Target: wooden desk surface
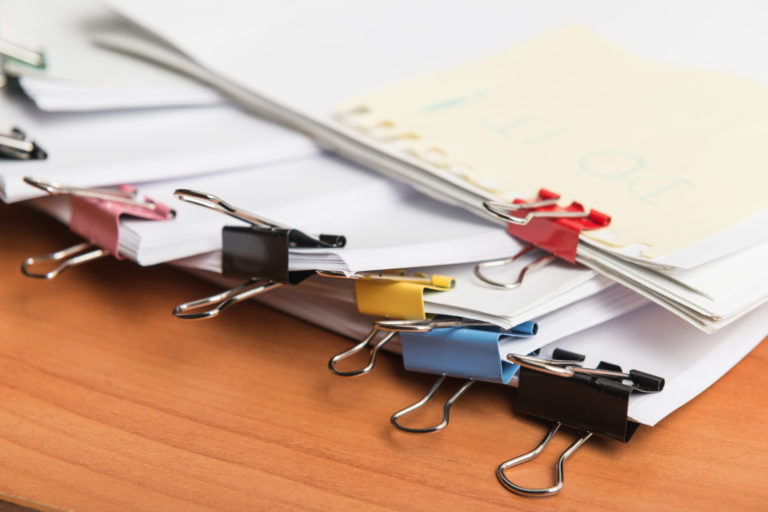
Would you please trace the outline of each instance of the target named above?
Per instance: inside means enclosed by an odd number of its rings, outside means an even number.
[[[326,366],[329,356],[349,346],[349,341],[255,303],[243,304],[212,321],[185,322],[169,314],[175,304],[209,294],[215,288],[169,268],[142,268],[110,259],[69,270],[51,282],[22,277],[18,267],[24,257],[63,248],[77,241],[64,227],[23,207],[0,206],[0,498],[44,510],[320,510],[648,510],[765,510],[768,505],[768,344],[764,343],[712,388],[653,429],[642,427],[628,445],[601,439],[589,442],[565,464],[566,487],[558,497],[530,500],[508,493],[495,481],[494,470],[499,463],[536,446],[547,426],[511,413],[512,389],[481,383],[454,406],[451,425],[442,433],[413,436],[391,428],[389,414],[421,396],[433,378],[404,372],[396,356],[386,355],[369,376],[349,380],[330,374]],[[518,467],[518,479],[529,486],[550,484],[554,459],[574,436],[561,434],[538,463]],[[439,413],[436,408],[425,412],[425,422]]]

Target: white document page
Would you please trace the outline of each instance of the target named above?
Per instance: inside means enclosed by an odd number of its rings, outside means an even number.
[[[496,226],[485,222],[459,208],[436,201],[415,191],[410,187],[329,155],[321,155],[252,169],[139,185],[139,192],[176,209],[176,216],[172,221],[152,222],[125,219],[121,223],[120,253],[145,266],[221,249],[221,231],[224,226],[247,224],[207,208],[177,200],[173,195],[175,188],[185,188],[213,194],[239,208],[306,232],[345,235],[348,245],[339,249],[291,249],[290,270],[321,269],[351,272],[500,259],[517,252],[524,246]],[[590,278],[596,274],[581,267],[573,267],[573,274]],[[215,253],[207,257],[209,269],[219,270]]]
[[[25,98],[0,90],[0,132],[4,133],[16,125],[49,154],[47,160],[2,160],[0,167],[0,197],[5,203],[43,196],[45,192],[23,182],[24,176],[34,176],[68,185],[85,187],[114,185],[206,173],[297,158],[319,153],[317,146],[304,136],[249,115],[233,106],[181,108],[78,114],[67,113],[55,114],[41,112]]]
[[[48,111],[75,111],[220,104],[226,102],[220,93],[161,67],[149,64],[96,47],[90,41],[90,34],[103,31],[126,33],[139,33],[139,29],[94,0],[1,0],[0,5],[0,32],[3,38],[31,49],[43,50],[46,58],[46,70],[39,70],[14,62],[5,62],[6,71],[20,76],[20,84],[41,109]]]

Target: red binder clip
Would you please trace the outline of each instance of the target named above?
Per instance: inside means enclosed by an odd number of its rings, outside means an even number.
[[[526,241],[569,262],[575,263],[579,236],[582,231],[602,228],[608,226],[611,220],[610,216],[596,210],[586,211],[580,203],[574,202],[569,206],[561,207],[556,204],[561,197],[554,192],[541,188],[535,201],[528,201],[517,199],[512,203],[486,201],[482,204],[490,214],[508,222],[507,229],[509,234]]]

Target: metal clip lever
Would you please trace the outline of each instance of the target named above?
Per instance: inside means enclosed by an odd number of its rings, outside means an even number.
[[[158,210],[157,205],[154,201],[147,199],[143,200],[137,199],[135,191],[115,189],[83,188],[64,185],[56,182],[35,177],[27,176],[23,180],[28,184],[45,191],[49,194],[54,196],[59,195],[68,195],[85,198],[109,201],[138,207],[153,211]],[[169,219],[175,218],[175,210],[169,210],[167,217]]]
[[[41,256],[29,257],[21,264],[21,270],[23,274],[29,277],[43,279],[52,279],[65,270],[70,267],[82,264],[105,256],[110,254],[105,250],[86,242],[68,248]],[[32,271],[35,266],[52,262],[55,263],[60,262],[60,264],[53,269],[45,273],[41,273]]]
[[[664,379],[659,377],[635,370],[625,372],[599,368],[584,368],[579,361],[549,360],[531,356],[515,354],[508,354],[506,359],[521,366],[549,374],[565,378],[570,378],[577,374],[583,374],[596,377],[604,377],[632,381],[632,391],[648,393],[658,392],[662,390],[665,384]]]
[[[280,286],[283,283],[253,279],[232,289],[205,298],[192,301],[177,306],[173,311],[174,316],[184,319],[205,319],[217,316],[226,309],[233,305]],[[209,306],[212,306],[207,309],[203,309]]]
[[[443,407],[443,417],[441,422],[434,426],[418,428],[407,427],[399,423],[399,419],[403,416],[425,405],[433,396],[445,380],[447,374],[442,374],[432,386],[425,396],[415,403],[395,413],[391,416],[390,421],[395,427],[403,431],[411,433],[429,433],[439,431],[443,429],[448,425],[449,421],[450,410],[454,403],[467,391],[471,388],[475,381],[472,379],[467,380],[446,402]]]
[[[429,286],[437,286],[447,288],[451,288],[455,287],[455,279],[447,276],[437,275],[430,276],[423,274],[408,275],[400,272],[377,272],[373,271],[352,273],[347,273],[343,271],[323,270],[317,270],[316,274],[321,277],[338,278],[356,280],[374,280],[404,282],[422,284]]]
[[[483,206],[488,213],[492,216],[510,223],[522,226],[529,224],[535,218],[582,218],[589,217],[589,212],[565,211],[531,211],[524,217],[517,217],[509,214],[508,211],[519,211],[530,210],[536,208],[552,206],[557,206],[559,198],[523,203],[510,203],[495,201],[484,201]]]
[[[562,424],[558,422],[553,425],[537,447],[531,451],[500,464],[497,469],[496,474],[499,481],[504,487],[512,492],[523,496],[536,497],[551,496],[560,492],[564,484],[564,471],[563,467],[566,460],[592,436],[592,433],[587,431],[561,454],[556,465],[556,484],[547,488],[529,488],[518,485],[507,478],[505,471],[509,468],[522,464],[531,460],[541,454],[551,440],[560,428]]]
[[[332,357],[328,362],[328,366],[331,372],[337,375],[346,377],[360,375],[368,373],[374,368],[377,356],[381,348],[395,336],[396,331],[388,332],[377,342],[371,343],[375,338],[378,333],[384,331],[375,326],[362,341],[353,347]],[[347,371],[342,371],[336,368],[337,363],[361,351],[370,344],[371,348],[368,363],[363,367],[358,369]]]
[[[31,50],[6,40],[0,38],[0,54],[34,67],[41,68],[45,68],[45,58],[43,52]]]
[[[497,267],[509,265],[536,248],[533,244],[529,244],[516,254],[511,257],[503,259],[479,263],[474,267],[473,272],[476,277],[482,281],[495,287],[510,289],[516,289],[522,285],[525,275],[529,272],[544,266],[555,260],[557,256],[547,254],[523,267],[519,273],[515,281],[507,282],[498,281],[489,277],[481,271],[486,268]]]
[[[474,321],[451,317],[434,317],[436,318],[412,320],[382,320],[376,321],[374,325],[381,330],[399,332],[411,332],[420,333],[429,332],[435,329],[452,328],[488,327],[495,325],[482,321]]]

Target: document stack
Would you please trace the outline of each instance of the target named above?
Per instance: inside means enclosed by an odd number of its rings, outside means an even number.
[[[393,414],[393,426],[411,433],[435,432],[448,426],[450,407],[478,380],[516,387],[516,410],[553,423],[544,446],[561,425],[584,433],[560,462],[594,434],[627,442],[640,424],[652,427],[718,380],[768,335],[768,202],[767,198],[768,78],[747,59],[719,59],[728,40],[694,40],[686,47],[671,47],[633,27],[615,25],[608,6],[582,18],[545,4],[527,10],[512,2],[481,0],[472,11],[451,2],[283,2],[266,7],[226,0],[175,3],[140,0],[4,1],[0,5],[0,49],[6,82],[1,99],[0,196],[5,203],[25,202],[67,224],[84,242],[52,254],[31,256],[21,267],[29,277],[65,279],[64,269],[102,257],[124,258],[142,266],[169,264],[221,285],[223,292],[177,305],[174,314],[182,319],[212,318],[250,297],[352,339],[350,350],[329,357],[329,370],[340,377],[370,373],[382,348],[401,354],[405,368],[437,378],[422,400]],[[466,380],[445,405],[441,424],[413,426],[406,415],[426,403],[448,376]],[[499,464],[497,475],[503,487],[523,496],[553,495],[563,489],[562,465],[553,488],[529,489],[514,483],[510,468],[531,458],[531,453]],[[637,25],[652,31],[658,18],[652,7],[638,12]],[[482,18],[483,30],[465,31]]]

